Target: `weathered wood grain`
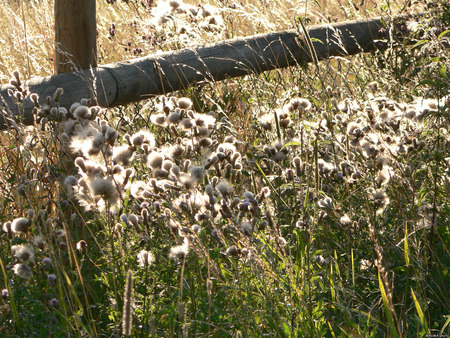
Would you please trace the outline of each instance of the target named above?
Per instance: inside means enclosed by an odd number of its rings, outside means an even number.
[[[55,22],[55,70],[57,74],[67,73],[77,69],[85,69],[97,66],[96,31],[96,0],[55,0],[54,10]]]

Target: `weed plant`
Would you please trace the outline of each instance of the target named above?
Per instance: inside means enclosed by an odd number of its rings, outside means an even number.
[[[3,226],[0,249],[1,336],[271,336],[319,337],[324,336],[401,337],[449,334],[449,323],[450,163],[448,54],[449,32],[448,4],[442,1],[425,2],[426,15],[408,12],[402,40],[393,40],[387,19],[386,39],[377,42],[386,47],[370,54],[330,59],[312,65],[285,69],[205,85],[108,111],[81,99],[68,109],[59,106],[60,89],[41,106],[35,93],[35,125],[27,126],[14,122],[0,134],[0,187],[3,200],[0,217]],[[263,31],[278,22],[266,1],[235,5],[224,1],[210,8],[174,2],[129,1],[102,1],[99,8],[99,40],[102,62],[117,61],[119,45],[127,56],[152,52],[246,33]],[[14,59],[21,72],[12,72],[6,61],[10,53],[2,49],[3,72],[11,71],[17,101],[25,95],[21,73],[49,71],[49,62],[32,58],[31,43],[24,60]],[[2,11],[11,13],[52,9],[44,1],[2,1]],[[365,9],[363,17],[372,12],[394,16],[395,5]],[[279,8],[295,26],[294,6],[282,0]],[[357,17],[359,9],[339,3],[346,19]],[[46,33],[41,23],[31,29]],[[247,21],[258,10],[258,20]],[[24,49],[10,41],[10,48]]]

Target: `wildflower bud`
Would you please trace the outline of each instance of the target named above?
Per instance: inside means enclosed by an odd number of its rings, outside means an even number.
[[[417,150],[419,151],[423,149],[426,145],[425,141],[422,140],[418,142],[417,146]]]
[[[216,173],[216,174],[218,177],[222,176],[219,162],[215,162],[217,163],[214,163],[214,169]],[[206,166],[205,169],[207,169]]]
[[[286,239],[280,236],[277,236],[276,239],[276,243],[281,247],[285,247],[287,243]]]
[[[49,302],[49,304],[51,307],[55,307],[59,306],[59,303],[57,299],[56,298],[52,298]]]
[[[28,231],[28,229],[31,224],[30,220],[26,218],[20,217],[21,218],[16,218],[11,224],[11,231],[14,233],[20,234],[21,233],[27,233]]]
[[[14,95],[17,102],[22,102],[23,100],[23,96],[21,92],[19,90],[17,93],[16,91]]]
[[[232,185],[228,182],[224,180],[221,180],[216,186],[216,188],[219,192],[224,198],[225,199],[232,193],[233,189]]]
[[[49,285],[54,286],[55,284],[56,279],[56,275],[52,274],[48,274],[47,276],[47,280],[49,284]]]
[[[147,190],[144,190],[142,193],[142,197],[146,199],[150,199],[153,196],[151,192]]]
[[[153,169],[157,169],[161,168],[164,158],[164,157],[161,153],[154,151],[148,155],[148,165]]]
[[[85,160],[81,157],[77,157],[75,160],[75,164],[85,173],[87,173],[87,169],[85,164]]]
[[[16,195],[25,198],[27,197],[25,188],[26,187],[22,184],[18,186],[16,190]]]
[[[210,185],[206,185],[205,188],[205,192],[208,196],[212,196],[214,191],[212,186]]]
[[[4,222],[3,225],[3,231],[7,233],[8,234],[8,238],[12,238],[11,222],[7,221],[9,222]]]
[[[157,185],[157,181],[156,179],[152,179],[151,178],[150,183],[155,192],[164,192],[162,191],[164,190]]]
[[[186,237],[182,245],[177,246],[173,247],[170,249],[169,258],[175,259],[184,260],[187,255],[189,251],[189,243]]]
[[[261,231],[265,229],[268,225],[268,221],[267,220],[263,220],[259,225],[258,230]]]
[[[43,251],[45,248],[45,244],[41,236],[35,236],[33,240],[33,244],[39,249]]]
[[[155,209],[156,212],[159,213],[161,212],[161,204],[158,202],[154,202],[153,205]]]
[[[240,249],[239,249],[234,245],[227,248],[226,253],[229,256],[239,256],[240,252],[241,252]]]
[[[183,118],[180,123],[182,127],[186,130],[189,130],[193,128],[194,126],[194,120],[191,118]]]
[[[39,97],[36,93],[32,93],[30,96],[30,98],[33,102],[35,107],[39,107],[39,105],[38,101]]]
[[[270,189],[268,187],[264,187],[260,190],[262,191],[256,196],[256,200],[257,204],[261,203],[264,199],[266,197],[270,195]]]
[[[133,144],[132,144],[130,135],[129,134],[125,134],[123,137],[129,146],[135,145],[136,146],[141,146],[143,143],[143,137],[137,138],[139,137],[134,137],[133,139],[133,143],[136,139],[140,139],[137,141],[141,141],[142,142],[137,142]]]
[[[172,124],[178,124],[181,120],[181,116],[179,112],[180,111],[175,111],[171,113],[167,116],[167,121]]]
[[[133,176],[134,174],[134,170],[131,168],[127,168],[125,171],[125,176],[123,184],[125,186],[128,182],[129,178]]]
[[[237,206],[241,201],[238,197],[237,197],[233,198],[233,199],[230,204],[230,207],[233,208]]]
[[[59,244],[59,248],[63,251],[65,251],[67,248],[67,243],[64,241],[60,241]]]
[[[232,154],[230,158],[230,163],[234,164],[233,165],[241,158],[241,154],[238,152],[236,152]]]
[[[340,218],[340,223],[345,226],[349,225],[351,222],[351,221],[348,215],[345,215]]]
[[[47,268],[47,271],[50,267],[52,261],[51,258],[47,257],[44,257],[42,260],[42,262],[46,270]]]
[[[148,144],[144,143],[141,147],[145,154],[149,154],[150,152],[150,146]]]
[[[21,263],[19,264],[15,264],[13,268],[14,273],[18,276],[24,279],[30,280],[33,276],[33,271],[28,265]]]
[[[141,216],[143,220],[143,224],[148,224],[148,213],[149,215],[148,209],[142,209],[141,212]]]
[[[231,163],[229,163],[225,165],[225,168],[224,177],[228,179],[231,177],[233,166]]]
[[[152,121],[154,121],[152,122],[158,125],[164,126],[166,122],[166,116],[163,114],[157,114],[159,115],[155,115],[155,116]]]
[[[28,219],[32,219],[36,214],[34,210],[32,209],[28,209],[25,214],[26,214],[26,215]]]
[[[208,137],[200,139],[199,144],[199,146],[203,148],[207,148],[211,146],[213,144],[213,140],[211,138]]]
[[[139,224],[138,222],[139,220],[137,216],[133,214],[129,214],[131,215],[128,215],[128,221],[137,229],[139,229]]]
[[[101,108],[97,106],[94,106],[89,108],[90,112],[90,119],[93,120],[97,117],[98,114],[101,110]]]
[[[19,86],[21,83],[20,79],[20,75],[19,71],[15,70],[12,73],[12,74],[17,82]]]
[[[122,224],[118,223],[117,223],[114,228],[115,233],[119,236],[123,233],[123,228]]]
[[[171,133],[172,134],[176,137],[180,136],[179,135],[177,129],[174,125],[170,125],[169,128],[169,130]]]
[[[45,117],[41,119],[40,122],[40,127],[41,131],[45,131],[45,127],[48,122],[48,118],[46,117]]]
[[[75,111],[80,105],[80,103],[78,102],[74,102],[76,103],[73,103],[69,109],[69,112],[73,115]]]
[[[128,226],[129,226],[128,217],[126,214],[122,214],[120,217],[120,220]]]
[[[411,167],[408,165],[406,165],[404,169],[404,172],[407,177],[411,176]]]
[[[177,104],[179,108],[188,110],[189,109],[190,109],[192,105],[192,101],[188,98],[180,98],[179,100],[178,98]],[[171,3],[174,2],[173,0]]]
[[[59,99],[60,97],[63,93],[64,92],[63,88],[57,88],[54,94],[54,102],[59,102]]]
[[[198,234],[201,230],[202,229],[200,225],[196,224],[192,226],[191,230],[196,234]]]
[[[274,226],[274,225],[273,221],[272,216],[269,210],[266,210],[265,213],[265,215],[267,219],[268,224],[272,229]]]
[[[292,169],[287,169],[285,173],[286,173],[286,177],[287,181],[294,181],[294,173]]]
[[[187,158],[184,162],[184,171],[187,172],[192,162],[188,159]]]
[[[90,112],[88,107],[83,105],[80,105],[74,110],[73,114],[75,118],[80,119],[86,118],[86,117]]]

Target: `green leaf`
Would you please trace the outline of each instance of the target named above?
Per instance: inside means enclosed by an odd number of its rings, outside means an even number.
[[[323,46],[324,43],[319,39],[315,38],[311,38],[311,41],[314,42],[318,42],[322,44]]]
[[[447,79],[446,67],[443,63],[439,69],[440,75],[440,76],[445,79]]]
[[[297,141],[292,141],[290,142],[289,142],[282,146],[283,147],[279,150],[281,150],[286,147],[291,146],[301,146],[301,143]]]
[[[282,322],[283,330],[285,334],[286,332],[286,334],[289,338],[291,335],[291,331],[288,325],[284,322]]]

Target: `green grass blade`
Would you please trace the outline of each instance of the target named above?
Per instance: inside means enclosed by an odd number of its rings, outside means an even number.
[[[398,335],[394,322],[393,316],[388,304],[387,295],[384,286],[383,282],[379,273],[378,272],[378,276],[379,286],[382,297],[383,304],[386,316],[388,320],[389,326],[391,330],[391,333],[393,337],[398,337]]]
[[[0,259],[0,266],[4,280],[5,284],[5,288],[7,289],[9,298],[10,304],[9,304],[13,313],[14,321],[17,328],[21,328],[22,326],[22,322],[17,310],[17,307],[15,303],[13,295],[9,286],[7,275],[1,257]]]
[[[408,238],[408,234],[407,223],[405,223],[405,228],[404,245],[404,252],[405,262],[406,266],[409,266],[410,261],[409,260],[409,249]]]
[[[416,309],[418,315],[421,323],[426,333],[430,333],[429,332],[426,320],[424,314],[422,310],[419,302],[412,288],[411,287],[411,291]]]

